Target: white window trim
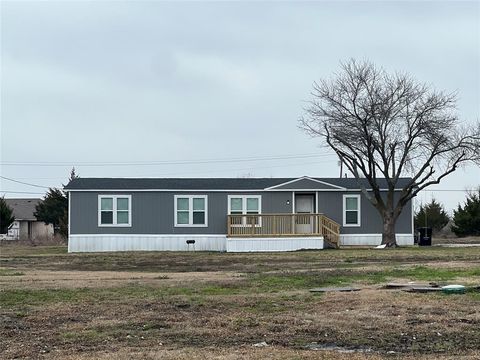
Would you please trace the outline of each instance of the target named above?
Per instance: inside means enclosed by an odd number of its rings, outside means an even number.
[[[208,195],[174,195],[174,227],[208,227]],[[177,219],[177,198],[185,198],[189,199],[189,210],[188,208],[189,216],[189,224],[178,224]],[[193,224],[193,198],[200,198],[204,199],[205,209],[204,208],[205,218],[205,224]]]
[[[254,198],[258,199],[258,215],[261,215],[262,211],[262,195],[228,195],[228,215],[231,215],[231,199],[234,198],[241,198],[242,200],[242,214],[245,215],[242,219],[242,224],[233,224],[230,226],[234,227],[238,227],[251,226],[246,224],[247,208],[247,199],[250,198]],[[262,221],[261,223],[261,218],[260,216],[259,222],[260,223],[254,226],[256,227],[261,227]]]
[[[361,195],[357,194],[344,194],[343,197],[343,204],[342,208],[343,218],[343,227],[360,227],[361,225]],[[358,207],[357,212],[358,213],[357,220],[357,224],[347,224],[346,221],[346,199],[349,198],[357,198],[357,203]],[[351,211],[353,210],[348,210]]]
[[[131,195],[117,195],[103,194],[98,196],[98,227],[132,227],[132,206]],[[101,224],[101,198],[113,198],[113,209],[112,207],[113,215],[113,224]],[[128,198],[128,224],[117,224],[117,198]]]

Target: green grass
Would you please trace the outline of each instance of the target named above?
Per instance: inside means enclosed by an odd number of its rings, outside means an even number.
[[[278,274],[258,275],[253,277],[251,281],[253,283],[252,290],[256,292],[272,292],[307,289],[312,287],[329,286],[344,286],[351,285],[357,282],[368,284],[376,284],[383,283],[396,278],[404,278],[414,281],[447,281],[459,278],[477,277],[480,276],[480,267],[465,269],[448,268],[450,269],[419,266],[405,269],[392,268],[382,271],[368,271],[366,272],[358,270],[341,269],[334,271],[303,273],[297,273],[287,272]]]
[[[70,343],[74,342],[91,343],[96,343],[113,340],[132,343],[140,340],[148,336],[155,336],[162,331],[169,328],[171,326],[163,322],[153,322],[137,323],[129,321],[113,325],[105,325],[92,327],[73,332],[69,331],[63,332],[59,334],[61,339],[65,342]]]
[[[52,303],[90,301],[112,301],[129,298],[142,299],[159,299],[174,296],[180,296],[195,297],[199,299],[209,296],[223,296],[243,294],[277,293],[286,291],[307,290],[314,287],[327,286],[346,286],[357,283],[372,284],[383,283],[396,278],[403,278],[420,281],[448,281],[459,277],[464,278],[475,276],[480,276],[480,267],[464,269],[448,268],[433,268],[422,266],[403,269],[391,268],[384,271],[372,271],[366,272],[348,269],[340,269],[333,271],[300,273],[296,272],[286,272],[270,274],[252,274],[245,278],[240,280],[223,284],[199,284],[190,287],[180,286],[167,286],[155,287],[139,284],[133,284],[121,287],[105,288],[49,289],[8,289],[0,292],[0,303],[7,307]]]
[[[466,294],[471,297],[475,300],[480,302],[480,292],[478,291],[467,291]]]
[[[84,329],[86,330],[71,332],[65,332],[61,334],[62,341],[71,342],[76,342],[80,341],[83,342],[87,341],[90,342],[98,342],[106,340],[110,338],[112,334],[109,334],[105,332],[100,331],[97,329]]]
[[[413,280],[428,281],[446,281],[461,277],[465,277],[480,276],[480,267],[475,267],[467,269],[429,267],[421,266],[417,266],[407,269],[393,269],[386,273],[387,276],[394,277],[402,277],[409,278]]]
[[[9,290],[2,290],[0,293],[0,303],[5,307],[10,307],[24,305],[37,305],[55,302],[70,302],[85,298],[85,295],[88,291],[88,289],[54,289],[50,290],[44,289],[39,290],[27,289],[11,289]]]
[[[0,291],[0,302],[2,306],[12,308],[22,306],[32,306],[53,303],[97,302],[106,302],[130,299],[162,299],[174,296],[185,296],[193,298],[198,298],[206,296],[225,295],[240,293],[240,288],[232,287],[226,287],[211,285],[191,287],[155,287],[137,284],[127,286],[107,288],[54,289],[7,289]]]
[[[10,269],[0,268],[0,276],[20,276],[24,275],[24,273],[17,271],[13,269]]]
[[[356,281],[360,281],[368,283],[378,283],[386,280],[383,272],[367,272],[363,273],[358,271],[340,270],[333,272],[322,272],[295,274],[288,273],[276,275],[259,275],[254,281],[255,285],[254,290],[258,292],[273,292],[293,290],[308,289],[313,287],[328,286],[343,286],[350,285]]]
[[[130,296],[142,297],[145,292],[145,287],[124,287],[109,289],[95,289],[91,288],[75,289],[18,289],[4,290],[0,292],[0,302],[3,306],[10,307],[18,305],[38,305],[50,303],[57,303],[87,301],[99,301],[113,299],[119,296]]]

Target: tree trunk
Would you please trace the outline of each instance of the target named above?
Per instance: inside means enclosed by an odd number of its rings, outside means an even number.
[[[396,220],[392,214],[386,213],[388,214],[384,214],[383,219],[382,245],[383,244],[384,244],[388,247],[395,247],[397,246],[395,233],[395,224]]]

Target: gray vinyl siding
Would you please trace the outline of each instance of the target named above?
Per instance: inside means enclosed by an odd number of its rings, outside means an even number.
[[[71,191],[70,196],[70,234],[77,234],[200,234],[226,234],[226,227],[228,208],[228,195],[262,195],[262,207],[261,212],[267,214],[292,213],[292,191],[252,192],[170,192],[146,191],[142,192],[128,191],[102,192]],[[208,227],[174,227],[174,195],[183,195],[208,195]],[[98,195],[110,195],[131,195],[132,201],[132,227],[98,227]],[[361,204],[361,227],[341,227],[341,234],[378,234],[382,232],[382,221],[376,209],[362,195]],[[341,225],[343,221],[343,196],[346,192],[338,191],[326,192],[318,191],[318,212],[323,213]],[[412,233],[412,221],[411,206],[407,205],[397,222],[396,233]],[[360,194],[360,192],[348,192],[350,194]]]
[[[70,234],[226,234],[226,228],[228,208],[228,195],[262,195],[262,213],[292,213],[292,192],[273,192],[269,193],[253,192],[185,192],[126,192],[122,191],[108,192],[74,192],[70,193],[71,199]],[[110,195],[132,195],[132,227],[98,227],[98,195]],[[183,195],[208,195],[208,227],[174,227],[174,195]]]
[[[382,233],[383,227],[381,216],[365,196],[358,192],[318,192],[318,212],[324,214],[341,225],[341,233],[346,234],[375,234]],[[361,227],[343,227],[343,194],[354,195],[361,195]],[[412,216],[410,202],[404,209],[397,221],[396,226],[396,233],[412,234]]]
[[[268,192],[258,193],[262,195],[262,213],[279,214],[288,213],[292,213],[293,200],[292,196],[292,192]]]

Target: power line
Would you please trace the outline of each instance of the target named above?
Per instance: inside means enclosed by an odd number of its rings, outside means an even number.
[[[421,191],[439,192],[467,192],[476,191],[479,189],[422,189]]]
[[[0,176],[2,179],[17,183],[30,186],[41,188],[44,188],[49,189],[49,187],[29,183],[20,181],[10,178],[2,176]]]
[[[68,162],[22,162],[6,161],[0,162],[0,165],[7,166],[70,166],[74,165],[79,166],[144,166],[167,165],[181,165],[198,164],[221,163],[246,162],[283,160],[292,159],[300,159],[321,157],[330,156],[336,156],[333,154],[323,154],[312,153],[308,154],[299,154],[291,155],[271,156],[232,158],[195,159],[168,161],[141,161],[119,162],[74,162],[76,161]]]
[[[191,174],[204,174],[224,172],[233,172],[254,170],[261,169],[281,168],[286,167],[292,167],[308,165],[321,164],[327,163],[336,162],[336,160],[326,160],[322,161],[314,161],[298,163],[299,162],[278,165],[262,166],[257,167],[239,168],[234,168],[220,169],[210,170],[182,172],[173,172],[151,173],[147,175],[135,175],[135,177],[147,177],[174,176],[179,176]],[[31,180],[35,179],[44,180],[52,180],[65,179],[65,177],[28,177],[18,178],[17,176],[17,181],[21,179],[22,180]],[[122,175],[117,176],[122,178]]]
[[[65,180],[66,177],[64,176],[60,176],[56,177],[16,177],[16,180],[57,180],[61,179]]]
[[[212,170],[181,172],[155,173],[155,174],[136,176],[137,177],[151,177],[174,176],[178,176],[194,174],[206,174],[224,172],[234,172],[254,170],[261,169],[267,169],[288,167],[292,167],[308,165],[321,164],[331,162],[336,160],[329,160],[325,161],[320,161],[297,163],[293,163],[278,165],[265,166],[259,167],[220,169]],[[43,188],[50,188],[48,187],[42,186],[24,182],[17,180],[0,176],[2,178],[22,184],[40,187]],[[61,179],[65,177],[39,178],[32,177],[30,178],[20,178],[23,179],[46,179],[50,180],[57,179]]]
[[[44,195],[45,193],[30,192],[22,191],[0,191],[0,193],[10,193],[27,194]]]
[[[322,164],[328,162],[333,162],[331,161],[316,161],[314,162],[299,163],[291,164],[287,164],[267,166],[257,167],[242,168],[230,169],[221,169],[213,170],[182,172],[184,173],[174,172],[157,174],[152,176],[180,176],[190,174],[208,174],[213,173],[232,172],[247,171],[261,169],[270,169],[275,168],[292,167],[310,165],[318,164]],[[145,174],[143,177],[147,177]]]

